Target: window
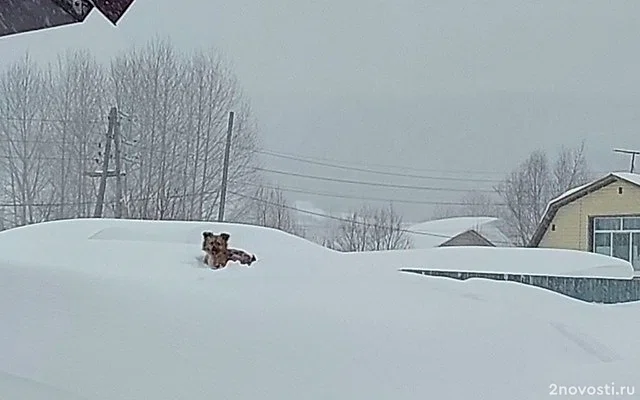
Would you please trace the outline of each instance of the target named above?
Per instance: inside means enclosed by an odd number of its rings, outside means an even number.
[[[640,232],[640,217],[627,217],[623,218],[623,230],[639,230]]]
[[[594,242],[595,246],[595,252],[599,254],[607,255],[607,256],[611,255],[611,233],[595,232],[595,238]]]
[[[620,230],[621,228],[620,223],[622,218],[615,217],[617,218],[606,217],[604,218],[595,218],[595,231],[608,230]]]
[[[631,262],[633,266],[635,271],[640,271],[640,232],[638,233],[633,233],[632,236],[631,258]]]
[[[635,271],[640,271],[640,216],[626,216],[624,217],[597,217],[593,219],[593,252],[622,259],[631,262]]]
[[[618,258],[630,261],[630,245],[631,233],[616,232],[612,234],[612,256]]]

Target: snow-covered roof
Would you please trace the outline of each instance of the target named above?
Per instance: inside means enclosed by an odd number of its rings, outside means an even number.
[[[494,217],[456,217],[427,221],[412,225],[407,227],[415,248],[430,248],[437,247],[454,237],[468,231],[473,230],[497,246],[504,246],[508,245],[509,241],[495,223],[501,220]]]
[[[554,214],[550,214],[551,208],[555,206],[556,207],[573,195],[598,184],[599,183],[607,184],[607,181],[613,178],[619,179],[640,187],[640,174],[625,172],[611,172],[590,182],[568,190],[555,198],[549,201],[544,211],[543,216],[536,231],[531,239],[530,246],[537,246],[549,224],[550,220]]]
[[[586,188],[595,183],[607,177],[612,176],[636,185],[640,186],[640,174],[631,173],[623,172],[612,172],[595,180],[579,186],[568,190],[550,201],[549,204],[557,202],[564,199],[581,190]]]
[[[549,201],[545,210],[545,214],[546,214],[550,206],[560,201],[565,199],[578,192],[608,177],[612,176],[638,186],[640,186],[640,174],[631,173],[623,172],[612,172],[608,174],[590,182],[568,190],[555,198]]]
[[[640,174],[631,173],[625,172],[614,172],[610,174],[613,175],[623,180],[638,186],[640,186]]]
[[[574,188],[570,189],[549,201],[549,204],[551,204],[566,198],[579,191],[587,187],[593,183],[594,182],[591,182],[584,184]]]

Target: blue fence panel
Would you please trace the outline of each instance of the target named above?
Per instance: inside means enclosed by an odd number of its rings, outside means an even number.
[[[505,281],[511,281],[530,285],[549,290],[580,300],[587,302],[610,304],[640,301],[640,278],[628,279],[620,279],[577,277],[570,277],[539,275],[494,273],[461,271],[447,271],[412,269],[402,269],[401,271],[436,277],[444,277],[461,280],[477,278]]]

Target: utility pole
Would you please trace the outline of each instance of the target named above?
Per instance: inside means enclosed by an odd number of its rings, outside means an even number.
[[[116,193],[116,199],[115,218],[121,219],[123,214],[123,188],[122,184],[121,161],[121,146],[120,123],[117,113],[113,126],[113,135],[115,163]],[[115,107],[111,110],[117,110]]]
[[[226,197],[228,174],[230,150],[231,145],[233,124],[234,116],[234,112],[230,112],[229,115],[228,127],[224,157],[223,171],[221,189],[219,210],[218,217],[218,222],[223,222],[224,220],[225,203]]]
[[[114,213],[116,218],[122,218],[123,202],[122,178],[126,173],[122,171],[121,164],[121,141],[119,115],[117,107],[112,107],[108,117],[108,128],[104,150],[102,163],[102,167],[100,171],[92,171],[86,172],[86,175],[93,178],[100,178],[98,193],[94,214],[94,218],[101,218],[103,214],[107,178],[116,177],[116,194],[117,198],[115,211]],[[115,158],[115,170],[109,170],[109,161],[111,157],[111,151],[112,141],[114,146]]]
[[[640,155],[640,151],[633,150],[619,149],[614,149],[614,153],[615,152],[626,154],[630,154],[631,156],[630,169],[629,173],[634,173],[635,157],[638,155]]]
[[[116,122],[117,114],[117,107],[112,107],[108,117],[108,129],[106,137],[105,147],[103,157],[103,162],[97,199],[94,214],[94,218],[101,218],[102,216],[108,173],[109,160],[111,149],[111,142],[113,138],[114,126]]]

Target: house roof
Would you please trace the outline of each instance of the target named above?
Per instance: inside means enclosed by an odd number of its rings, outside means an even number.
[[[457,237],[461,237],[463,235],[468,234],[472,236],[476,239],[476,241],[480,243],[484,243],[484,245],[490,246],[497,247],[496,245],[484,236],[479,233],[474,229],[471,229],[443,242],[440,246],[444,246],[456,239]]]
[[[428,221],[408,226],[407,230],[411,232],[417,232],[410,234],[416,248],[430,248],[437,247],[457,236],[468,231],[473,231],[495,245],[505,245],[509,242],[507,237],[497,228],[495,224],[500,219],[492,217],[455,217]]]
[[[529,243],[528,247],[537,247],[559,209],[564,206],[573,202],[583,197],[615,182],[621,180],[636,186],[640,187],[640,174],[621,172],[613,172],[588,183],[569,190],[557,197],[553,199],[548,203],[542,218],[535,231]]]

